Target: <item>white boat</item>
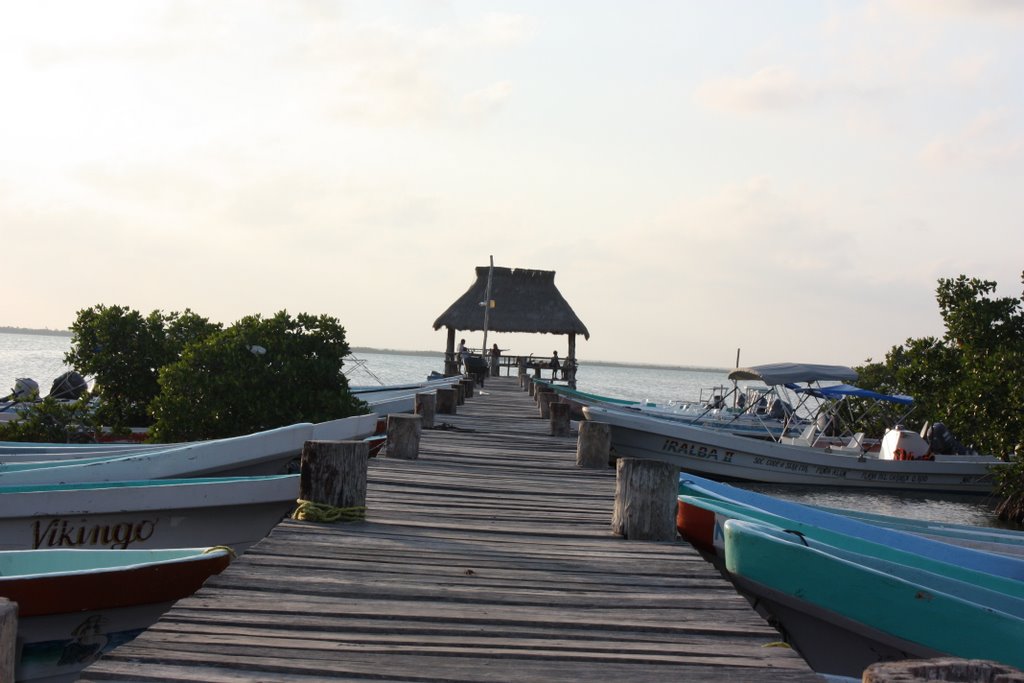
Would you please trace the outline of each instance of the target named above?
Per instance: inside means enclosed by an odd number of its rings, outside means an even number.
[[[178,600],[196,592],[211,575],[221,572],[230,563],[230,550],[219,548],[187,548],[189,549],[95,551],[75,550],[0,551],[0,595],[18,604],[18,622],[15,682],[60,683],[78,680],[81,670],[117,646],[130,641],[151,625]]]
[[[27,484],[53,484],[193,477],[272,474],[280,472],[301,450],[304,442],[312,438],[313,424],[301,423],[248,435],[189,444],[160,450],[148,450],[127,455],[67,460],[51,460],[35,462],[7,462],[0,465],[0,486]]]
[[[739,394],[745,397],[744,408],[728,407],[727,402],[728,394],[723,387],[716,388],[719,392],[710,394],[707,401],[701,400],[694,402],[672,400],[662,403],[649,400],[639,401],[605,396],[584,392],[548,381],[534,380],[538,384],[548,387],[570,405],[571,415],[583,417],[582,409],[586,406],[602,406],[637,412],[663,418],[726,431],[737,434],[759,438],[773,438],[798,433],[804,428],[806,421],[791,415],[773,414],[765,401],[765,408],[759,408],[757,399],[746,404],[746,392]],[[762,392],[754,388],[748,388],[749,393],[760,398]]]
[[[114,455],[126,455],[131,453],[166,449],[183,445],[184,443],[163,444],[127,443],[67,443],[0,441],[0,462],[23,461],[32,461],[102,457]]]
[[[800,437],[776,441],[756,439],[627,410],[595,405],[583,408],[586,419],[610,424],[613,454],[622,457],[637,457],[667,462],[687,471],[717,479],[790,484],[971,493],[990,493],[994,483],[992,469],[1006,466],[1006,462],[992,456],[928,453],[929,445],[915,433],[904,430],[890,430],[878,445],[878,451],[868,447],[864,434],[855,434],[839,444],[833,437],[818,439],[818,422],[813,420]],[[813,383],[826,380],[848,381],[857,374],[852,369],[839,366],[781,364],[744,370],[759,377],[769,385],[800,382]]]
[[[0,485],[24,483],[57,483],[91,481],[108,481],[176,477],[272,474],[281,472],[292,459],[300,454],[306,440],[361,440],[375,433],[379,416],[371,413],[314,424],[304,423],[239,437],[173,444],[39,444],[7,442],[0,446]],[[70,467],[80,465],[82,469],[57,469],[50,475],[39,472],[40,479],[29,473],[42,468]]]
[[[434,391],[439,388],[448,388],[461,380],[460,376],[429,379],[423,382],[376,386],[361,386],[349,387],[352,394],[366,403],[370,411],[383,416],[395,413],[410,413],[414,412],[416,394]]]
[[[57,548],[80,549],[174,548],[202,545],[224,545],[240,554],[264,538],[293,507],[299,494],[299,474],[268,476],[201,478],[27,486],[0,486],[0,550],[51,549]]]

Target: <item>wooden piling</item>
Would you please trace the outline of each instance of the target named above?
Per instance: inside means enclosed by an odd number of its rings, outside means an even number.
[[[428,429],[433,428],[435,416],[437,408],[437,398],[434,391],[417,393],[415,397],[414,408],[414,414],[420,415],[422,421],[421,425],[423,429]]]
[[[570,436],[571,432],[570,415],[570,408],[569,404],[558,401],[552,401],[549,406],[550,416],[550,434],[553,436],[563,437]]]
[[[610,464],[611,436],[610,424],[586,420],[580,423],[578,431],[576,462],[577,467],[588,469],[607,469]]]
[[[537,398],[539,414],[542,419],[550,419],[550,407],[557,399],[556,395],[552,391],[548,390],[537,394]]]
[[[419,415],[401,414],[392,414],[388,416],[386,432],[387,436],[387,444],[385,450],[385,457],[409,460],[418,459],[420,438],[422,429],[422,420]]]
[[[619,458],[616,467],[616,486],[612,522],[612,532],[630,540],[671,541],[677,538],[676,518],[679,478],[679,468],[663,462],[634,458]]]
[[[464,397],[468,399],[473,397],[474,393],[474,387],[475,381],[471,378],[464,378],[460,381],[464,389]]]
[[[862,674],[862,683],[924,683],[928,681],[954,681],[962,683],[987,683],[991,681],[1002,683],[1024,683],[1024,672],[1004,664],[988,660],[971,660],[948,657],[942,657],[926,660],[905,660],[889,662],[878,662],[867,667]]]
[[[456,401],[457,405],[464,405],[465,401],[466,393],[466,387],[461,381],[453,385],[453,389],[455,389],[456,393]]]
[[[365,510],[366,500],[369,447],[365,441],[306,441],[302,449],[300,471],[300,501],[306,501],[314,506],[324,506],[348,511]],[[310,519],[302,516],[303,503],[295,515],[299,518]],[[314,521],[322,521],[313,516]]]
[[[436,389],[436,414],[455,415],[457,412],[457,390],[453,387],[449,388],[440,388]]]
[[[18,608],[17,604],[5,598],[0,597],[0,681],[14,681],[14,674],[17,655],[17,626]]]

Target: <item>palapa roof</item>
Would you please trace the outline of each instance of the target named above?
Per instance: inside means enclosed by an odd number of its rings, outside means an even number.
[[[555,271],[494,267],[491,285],[491,299],[495,301],[495,307],[490,309],[488,316],[488,331],[499,332],[581,334],[589,340],[589,332],[560,293],[554,283]],[[448,308],[432,325],[435,330],[445,327],[460,330],[474,331],[483,330],[484,310],[480,303],[485,301],[489,266],[476,267],[476,280],[465,293]]]

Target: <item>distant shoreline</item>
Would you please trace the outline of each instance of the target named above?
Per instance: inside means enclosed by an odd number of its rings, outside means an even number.
[[[46,328],[41,329],[35,328],[24,328],[18,327],[0,326],[0,333],[40,335],[72,337],[71,330],[54,330]]]
[[[675,370],[729,371],[725,368],[720,368],[649,363],[630,363],[611,361],[585,360],[580,361],[585,365],[617,367],[628,367]],[[364,352],[393,355],[421,356],[443,358],[445,353],[438,351],[383,349],[368,347],[351,347],[351,352],[356,354]],[[0,333],[72,337],[71,330],[59,330],[0,326]]]

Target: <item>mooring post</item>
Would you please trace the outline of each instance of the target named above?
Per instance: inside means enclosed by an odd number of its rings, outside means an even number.
[[[550,407],[557,399],[556,394],[549,389],[537,394],[537,399],[540,417],[544,419],[550,419]]]
[[[0,598],[0,681],[15,681],[14,675],[17,653],[17,627],[18,605],[6,598]]]
[[[570,410],[569,404],[559,401],[552,401],[549,406],[550,416],[550,434],[553,436],[564,437],[571,435]]]
[[[610,464],[611,438],[610,424],[586,420],[579,423],[577,446],[577,467],[583,468],[602,469],[608,468]]]
[[[630,540],[671,541],[677,538],[676,517],[679,482],[679,467],[657,461],[634,458],[618,458],[616,465],[616,486],[614,506],[611,526],[612,532]]]
[[[466,391],[465,385],[461,381],[452,386],[456,392],[456,399],[457,405],[464,405],[465,401]]]
[[[931,659],[879,662],[869,665],[862,674],[862,683],[924,683],[928,681],[954,681],[964,683],[985,683],[996,680],[1000,683],[1024,683],[1024,671],[990,660],[970,660],[951,657],[940,657]]]
[[[437,408],[437,398],[435,392],[423,392],[415,394],[414,413],[422,417],[422,429],[429,429],[433,428],[435,415]]]
[[[472,398],[474,395],[474,390],[475,380],[471,377],[469,378],[464,378],[462,381],[465,391],[465,398]]]
[[[441,388],[436,389],[436,414],[446,414],[455,415],[457,411],[457,390],[453,387]]]
[[[361,519],[365,513],[369,444],[364,441],[306,441],[302,449],[300,471],[300,503],[293,517],[315,521],[331,521]],[[333,514],[341,517],[332,519]]]
[[[387,419],[385,457],[398,459],[413,460],[418,459],[419,446],[422,427],[422,421],[421,416],[413,414],[390,414]]]

